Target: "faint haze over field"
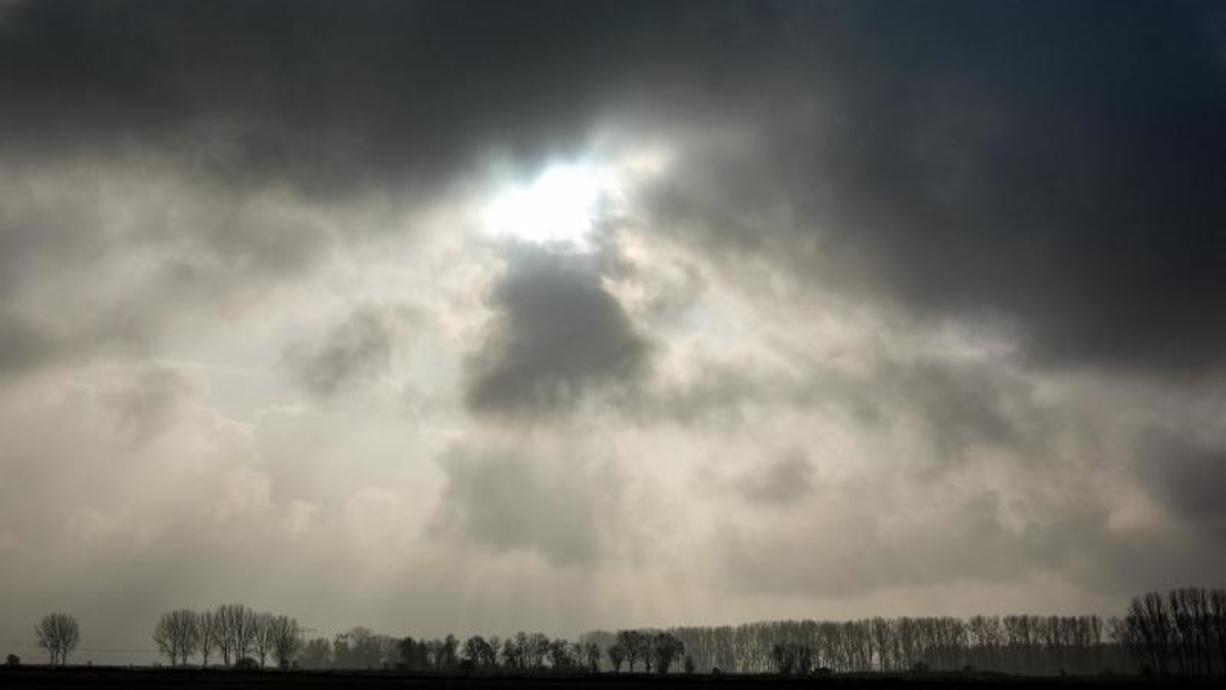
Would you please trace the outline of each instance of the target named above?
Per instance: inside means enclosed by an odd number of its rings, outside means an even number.
[[[0,610],[0,654],[32,642],[32,626],[47,611],[69,611],[81,622],[81,659],[137,660],[161,611],[236,601],[289,614],[324,635],[357,625],[396,634],[548,632],[797,618],[994,613],[1120,613],[1132,594],[1188,584],[1221,586],[1226,567],[1226,166],[1226,10],[1211,2],[549,2],[18,2],[0,2]]]

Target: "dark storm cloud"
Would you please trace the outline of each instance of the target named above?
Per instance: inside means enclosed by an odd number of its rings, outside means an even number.
[[[414,182],[426,185],[458,170],[484,149],[531,156],[575,142],[591,123],[651,80],[662,81],[671,76],[658,59],[685,54],[673,38],[707,41],[698,35],[674,32],[691,19],[681,8],[623,4],[602,6],[555,2],[359,2],[339,4],[324,2],[51,2],[21,3],[9,9],[0,34],[0,88],[9,96],[0,123],[6,131],[5,150],[40,155],[55,151],[150,149],[180,154],[196,168],[241,185],[287,181],[308,194],[328,197],[356,190]]]
[[[1226,79],[1220,41],[1221,9],[1195,4],[946,3],[938,13],[908,3],[867,3],[845,8],[839,24],[818,27],[814,50],[784,67],[797,91],[780,101],[767,97],[775,110],[747,126],[754,132],[741,152],[714,144],[710,154],[665,182],[655,201],[666,223],[692,226],[736,249],[769,252],[828,285],[857,288],[929,314],[1013,320],[1037,361],[1185,373],[1219,365],[1225,338],[1226,176],[1220,163],[1226,153],[1226,134],[1218,124],[1226,110]]]
[[[945,3],[939,12],[907,3],[344,3],[38,3],[10,6],[0,31],[3,149],[11,156],[154,149],[239,188],[284,183],[319,199],[374,189],[427,190],[491,151],[533,157],[577,145],[602,118],[635,112],[643,127],[688,132],[697,127],[750,132],[749,152],[695,157],[656,198],[662,231],[697,222],[701,239],[770,253],[826,284],[865,290],[931,314],[1014,319],[1037,361],[1183,373],[1218,365],[1226,336],[1226,232],[1223,117],[1226,111],[1221,9],[1209,3]]]
[[[593,258],[528,247],[512,248],[508,269],[491,294],[490,305],[496,314],[493,329],[480,350],[470,356],[467,401],[473,411],[520,416],[545,416],[565,413],[589,394],[618,396],[632,394],[634,384],[646,372],[651,346],[637,331],[618,301],[601,286],[601,275]]]
[[[1019,319],[1040,358],[1183,369],[1218,363],[1226,335],[1220,316],[1226,303],[1226,273],[1220,270],[1226,254],[1226,177],[1218,163],[1226,152],[1226,134],[1215,124],[1226,110],[1226,77],[1217,47],[1193,15],[1153,5],[1131,5],[1103,12],[1088,4],[1066,11],[1029,14],[1021,4],[1013,11],[970,13],[966,25],[917,19],[918,28],[937,48],[907,44],[900,34],[897,64],[909,65],[848,98],[858,115],[839,131],[831,155],[836,168],[846,171],[834,183],[831,198],[843,232],[834,241],[870,245],[880,274],[906,300],[935,309],[998,309]],[[892,94],[893,108],[876,108]]]
[[[373,379],[389,371],[399,336],[406,325],[414,320],[416,314],[409,308],[396,309],[367,306],[356,310],[328,334],[324,343],[317,347],[297,346],[290,348],[286,354],[287,360],[297,379],[311,393],[320,397],[330,396],[350,384]]]
[[[1178,518],[1210,529],[1219,544],[1226,543],[1226,505],[1221,498],[1221,487],[1226,486],[1226,445],[1204,441],[1170,431],[1153,432],[1146,443],[1139,461],[1138,476],[1152,488],[1153,495]]]

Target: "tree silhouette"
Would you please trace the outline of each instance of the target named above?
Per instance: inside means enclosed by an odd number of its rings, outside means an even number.
[[[325,669],[333,666],[332,645],[326,638],[313,638],[303,646],[301,654],[301,663],[304,668],[313,669]]]
[[[186,665],[189,659],[201,645],[201,627],[198,614],[194,611],[186,609],[180,609],[162,615],[156,625],[152,637],[161,653],[169,657],[171,666]]]
[[[464,642],[462,650],[463,663],[470,668],[491,668],[497,665],[497,655],[494,646],[480,635],[473,635]]]
[[[586,662],[587,670],[592,673],[599,673],[600,653],[599,646],[592,642],[588,642],[582,646],[583,652],[583,657]]]
[[[782,675],[806,675],[811,671],[813,655],[811,648],[803,644],[795,643],[776,643],[771,649],[771,656],[776,666],[776,670]]]
[[[265,666],[268,657],[273,654],[275,643],[274,616],[270,613],[260,613],[253,616],[253,633],[251,639],[251,648],[259,662],[261,669]]]
[[[675,660],[681,657],[685,651],[685,645],[673,635],[667,632],[660,632],[651,637],[651,654],[654,658],[656,671],[661,674],[667,674]]]
[[[606,648],[606,654],[613,667],[615,672],[620,672],[622,665],[626,658],[626,650],[622,643],[617,642]]]
[[[42,619],[35,630],[39,647],[47,651],[52,665],[66,665],[68,657],[78,644],[80,636],[80,630],[77,621],[71,615],[60,613],[52,613]]]
[[[216,614],[211,611],[205,611],[198,614],[197,618],[198,638],[198,648],[201,658],[202,667],[208,667],[212,651],[222,648],[222,642]]]
[[[303,642],[301,629],[296,619],[283,615],[272,617],[270,623],[273,655],[279,667],[284,669],[289,668],[302,646]]]
[[[224,665],[229,666],[246,655],[250,647],[255,630],[255,613],[242,604],[227,604],[218,607],[214,614]]]
[[[788,674],[883,671],[890,672],[953,671],[971,668],[1029,675],[1066,673],[1081,675],[1145,669],[1156,674],[1208,675],[1226,673],[1226,590],[1183,588],[1164,593],[1149,592],[1133,599],[1124,617],[1007,615],[1003,616],[877,618],[841,621],[789,620],[714,627],[687,627],[589,632],[574,642],[521,631],[508,638],[470,636],[461,644],[454,635],[429,640],[397,639],[361,627],[305,644],[296,619],[256,613],[236,603],[203,614],[184,609],[163,614],[154,630],[154,640],[175,667],[186,663],[197,650],[206,666],[212,649],[221,649],[227,665],[246,658],[250,650],[264,667],[270,655],[283,669],[299,658],[304,668],[389,668],[440,671],[504,668],[515,673],[599,672],[602,650],[612,670],[619,673],[626,662],[632,673],[640,659],[646,672],[671,673],[682,660],[687,673],[698,667],[738,673],[778,672]],[[41,643],[56,664],[64,664],[73,645],[60,652],[58,631],[67,628],[64,614],[52,614],[39,626]]]
[[[636,660],[643,659],[647,665],[647,641],[645,635],[637,630],[623,630],[617,632],[617,644],[623,649],[629,672],[633,673]]]

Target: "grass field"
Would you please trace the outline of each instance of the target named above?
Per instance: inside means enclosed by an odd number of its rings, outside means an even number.
[[[251,672],[220,670],[101,667],[73,667],[58,669],[43,667],[0,668],[0,687],[17,689],[50,688],[184,688],[197,689],[268,688],[272,689],[309,688],[396,688],[474,690],[515,690],[521,688],[624,690],[659,687],[671,690],[791,687],[824,687],[832,690],[879,689],[900,687],[916,689],[946,687],[1007,687],[1012,688],[1085,686],[1107,688],[1174,684],[1184,688],[1217,687],[1210,679],[1164,683],[1137,677],[1069,677],[1035,678],[994,675],[886,675],[882,674],[793,677],[724,674],[719,676],[701,674],[660,676],[639,674],[606,674],[575,676],[553,675],[529,676],[491,675],[418,675],[389,672],[295,671],[273,671]]]

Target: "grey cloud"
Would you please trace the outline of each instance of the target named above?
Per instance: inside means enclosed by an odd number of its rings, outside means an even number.
[[[302,206],[280,194],[235,194],[191,178],[168,164],[152,161],[140,163],[75,157],[69,160],[7,161],[0,163],[0,333],[0,374],[15,375],[32,372],[59,362],[76,362],[113,355],[144,355],[174,326],[211,312],[237,313],[259,302],[257,294],[270,283],[301,274],[319,258],[330,241],[327,225],[316,209]]]
[[[1032,376],[1005,358],[961,358],[936,354],[902,356],[890,351],[899,345],[881,343],[843,356],[846,361],[835,363],[797,359],[789,362],[791,371],[759,371],[748,365],[733,367],[725,363],[703,363],[703,376],[683,385],[671,384],[637,399],[636,419],[645,424],[668,420],[687,426],[727,429],[741,428],[776,410],[833,411],[868,435],[879,434],[908,425],[917,426],[920,434],[912,457],[905,465],[928,471],[958,466],[986,447],[1023,453],[1037,464],[1055,459],[1056,451],[1049,443],[1055,432],[1084,421],[1060,412],[1058,404],[1038,401]],[[891,336],[881,332],[878,337],[887,341]],[[920,462],[920,458],[932,458],[935,462]]]
[[[399,338],[405,329],[416,320],[416,312],[408,308],[380,308],[370,305],[357,309],[342,323],[333,328],[319,347],[297,345],[287,350],[286,359],[298,382],[314,395],[327,397],[352,384],[373,379],[389,371]]]
[[[622,480],[612,467],[572,446],[563,452],[523,439],[516,441],[472,441],[452,447],[439,461],[447,479],[431,530],[435,537],[454,537],[500,551],[524,551],[536,553],[555,565],[591,564],[603,555],[605,532],[619,521],[617,510]]]
[[[842,8],[839,21],[805,26],[822,38],[788,64],[788,78],[811,87],[780,95],[763,92],[762,109],[743,119],[744,145],[729,144],[716,127],[710,143],[696,143],[697,156],[662,183],[651,202],[660,224],[695,231],[699,242],[762,254],[823,286],[856,292],[932,316],[1014,321],[1034,362],[1181,375],[1221,366],[1226,279],[1218,264],[1226,249],[1220,227],[1226,220],[1217,162],[1226,150],[1226,139],[1215,123],[1226,99],[1216,38],[1204,27],[1221,9],[1201,4],[1134,3],[1113,9],[1034,3],[1004,8],[952,2],[938,16],[901,4],[867,4]]]
[[[1053,451],[1048,445],[1049,435],[1059,424],[1052,409],[1034,400],[1033,383],[1006,361],[996,360],[962,362],[933,357],[904,362],[888,360],[877,361],[874,378],[878,388],[877,399],[864,401],[864,409],[887,411],[889,415],[914,414],[926,425],[925,437],[932,440],[935,456],[946,463],[961,460],[974,447],[995,447],[1024,452],[1038,462]]]
[[[100,314],[98,308],[83,311],[70,320],[63,317],[77,306],[59,302],[52,308],[41,302],[38,288],[49,284],[63,286],[81,278],[110,248],[101,233],[91,232],[88,225],[96,220],[96,207],[83,195],[53,194],[42,185],[0,165],[0,280],[0,376],[25,373],[60,358],[80,356],[99,349],[123,349],[141,344],[147,336],[143,329],[114,313]]]
[[[167,367],[152,367],[134,375],[128,387],[107,393],[104,397],[105,404],[112,408],[117,418],[117,427],[131,438],[133,444],[143,444],[161,433],[176,419],[181,402],[199,396],[197,386],[182,372]]]
[[[0,376],[18,376],[29,373],[54,362],[87,360],[101,356],[141,353],[154,336],[152,326],[145,320],[116,309],[93,314],[84,314],[72,323],[66,323],[65,314],[46,315],[31,309],[0,308]]]
[[[896,586],[920,586],[957,579],[999,581],[1022,575],[1017,568],[1025,562],[1021,549],[1002,541],[996,497],[987,496],[942,510],[938,524],[921,524],[920,519],[884,538],[883,516],[875,513],[874,506],[886,498],[863,496],[859,508],[840,504],[842,509],[826,517],[825,529],[818,531],[791,524],[750,528],[729,526],[724,532],[721,554],[732,588],[757,593],[844,596]],[[779,562],[789,562],[789,568],[777,568]]]
[[[0,374],[10,374],[26,371],[35,367],[46,359],[53,357],[62,346],[47,334],[43,332],[34,324],[20,315],[8,313],[0,313]]]
[[[0,83],[12,105],[2,114],[9,154],[137,149],[162,152],[238,190],[285,184],[309,197],[325,199],[378,189],[426,192],[495,151],[528,161],[578,145],[598,123],[624,112],[642,128],[676,132],[692,126],[745,133],[751,150],[684,162],[654,203],[663,229],[698,223],[704,243],[725,241],[770,255],[822,284],[858,290],[932,314],[976,318],[986,314],[1016,319],[1036,361],[1180,374],[1217,366],[1226,335],[1221,317],[1226,281],[1219,269],[1226,207],[1217,170],[1226,142],[1217,121],[1225,99],[1218,36],[1222,11],[1211,3],[1134,3],[1113,7],[1040,3],[988,8],[979,3],[949,3],[938,15],[899,3],[620,4],[577,8],[572,3],[347,3],[344,10],[327,3],[40,3],[19,3],[5,16]]]
[[[844,597],[893,588],[920,587],[947,584],[1009,584],[1040,573],[1058,573],[1093,590],[1123,593],[1148,584],[1137,580],[1137,573],[1114,569],[1116,564],[1139,560],[1141,554],[1152,550],[1162,538],[1122,538],[1109,533],[1105,508],[1090,496],[1070,500],[1053,495],[1041,498],[1042,515],[1021,525],[1011,525],[1004,515],[1005,503],[1016,498],[1005,492],[980,490],[966,492],[924,489],[919,494],[878,480],[872,488],[849,486],[825,488],[813,509],[824,528],[816,531],[810,524],[785,522],[724,525],[719,552],[733,590],[756,593]],[[1185,569],[1196,572],[1196,547],[1168,544],[1159,548],[1174,559],[1166,567],[1147,569],[1150,574],[1166,578]],[[941,501],[940,511],[926,508],[932,501]]]
[[[8,148],[22,154],[32,149],[151,149],[183,156],[194,168],[240,187],[285,182],[312,197],[334,197],[373,186],[391,188],[430,186],[490,149],[530,157],[581,138],[590,123],[652,75],[650,59],[682,53],[669,32],[687,18],[684,11],[653,6],[652,17],[626,6],[577,8],[562,2],[346,3],[344,9],[326,2],[183,2],[154,7],[142,2],[35,3],[11,7],[5,22],[0,88],[15,95],[3,116]]]
[[[1156,498],[1180,520],[1208,529],[1220,545],[1226,545],[1226,505],[1221,494],[1226,482],[1226,446],[1197,438],[1187,432],[1177,433],[1171,430],[1153,431],[1142,445],[1137,471],[1138,476]]]
[[[490,300],[495,315],[493,328],[483,346],[469,357],[468,405],[474,411],[533,417],[564,413],[590,395],[621,397],[634,394],[634,384],[647,370],[651,345],[639,334],[617,300],[605,290],[593,258],[526,247],[511,248],[507,271],[495,288]]]
[[[747,500],[753,503],[768,505],[788,505],[796,503],[814,489],[815,470],[802,450],[794,449],[785,453],[777,459],[743,475],[737,483],[740,494]]]

